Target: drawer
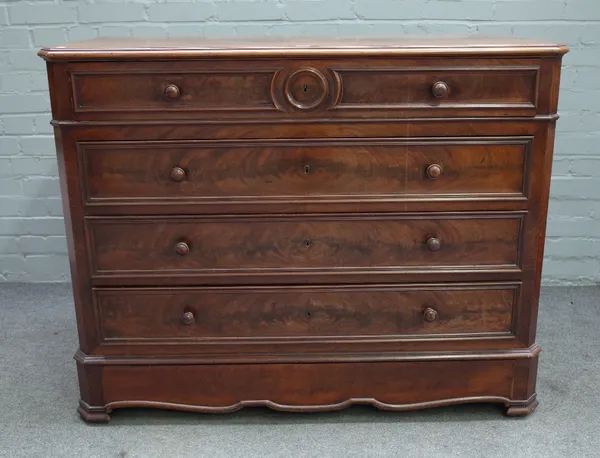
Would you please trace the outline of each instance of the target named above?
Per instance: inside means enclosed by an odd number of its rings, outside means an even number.
[[[176,68],[155,62],[69,63],[68,68],[73,96],[72,114],[78,119],[190,118],[220,119],[245,118],[254,121],[259,117],[359,117],[438,116],[535,115],[538,108],[539,59],[448,59],[443,63],[435,59],[383,59],[379,58],[341,59],[298,60],[265,59],[243,63],[226,60],[179,62]]]
[[[102,340],[106,343],[144,339],[249,339],[294,337],[303,338],[317,337],[398,336],[438,336],[458,337],[468,335],[493,336],[512,335],[515,308],[518,298],[518,284],[480,287],[476,285],[349,286],[327,287],[255,287],[144,289],[95,289],[95,304],[100,322]]]
[[[310,141],[287,140],[277,141],[184,141],[82,142],[78,144],[87,204],[94,205],[157,203],[190,203],[207,207],[213,206],[273,203],[285,206],[300,201],[307,202],[398,201],[411,196],[443,197],[467,200],[481,198],[525,198],[524,172],[529,161],[530,137],[427,139],[350,139]]]
[[[519,246],[523,212],[512,213],[415,215],[397,214],[377,215],[247,216],[214,218],[150,217],[128,218],[87,218],[87,222],[94,276],[154,276],[183,274],[209,278],[222,275],[229,281],[247,276],[275,276],[286,282],[282,276],[342,273],[360,273],[366,275],[377,271],[393,272],[436,271],[519,270]]]

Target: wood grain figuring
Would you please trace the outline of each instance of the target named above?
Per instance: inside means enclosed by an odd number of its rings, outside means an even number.
[[[97,74],[81,72],[73,72],[74,108],[76,112],[85,111],[150,111],[203,109],[207,110],[233,110],[273,108],[269,88],[275,69],[265,69],[250,75],[246,69],[228,73],[198,73],[184,74],[172,73],[158,74],[154,73],[122,74],[115,72]],[[170,96],[164,92],[169,88],[177,89],[177,96]]]
[[[359,197],[410,195],[450,196],[463,195],[467,198],[485,195],[524,196],[524,173],[530,141],[526,138],[506,139],[467,139],[429,140],[424,142],[380,139],[368,141],[349,140],[336,142],[296,142],[292,141],[231,143],[215,142],[103,142],[78,144],[85,169],[86,193],[88,202],[112,200],[136,202],[143,200],[168,200],[241,201],[304,197],[321,198],[337,197],[341,200]],[[427,171],[434,164],[440,168],[433,180]]]
[[[254,406],[297,412],[338,410],[357,403],[390,410],[408,410],[471,402],[501,402],[511,416],[529,415],[538,405],[536,386],[539,346],[536,342],[537,315],[562,55],[568,51],[564,45],[515,40],[378,38],[270,39],[101,39],[40,50],[47,66],[80,346],[75,356],[81,395],[77,410],[85,421],[107,422],[114,408],[149,407],[218,413]]]
[[[465,289],[453,290],[450,284],[445,289],[415,290],[399,287],[373,287],[360,289],[339,287],[328,289],[289,288],[249,289],[232,288],[162,291],[144,290],[124,294],[116,291],[97,291],[97,298],[104,340],[141,339],[247,338],[302,336],[427,335],[511,333],[515,290],[508,288],[491,290]]]
[[[367,109],[380,106],[392,108],[408,107],[414,105],[436,106],[440,108],[459,108],[463,106],[480,106],[491,105],[511,107],[525,107],[536,108],[537,68],[467,68],[463,69],[447,68],[414,68],[406,69],[393,67],[381,69],[336,69],[342,78],[344,90],[343,96],[338,107],[347,109],[356,108]],[[445,88],[436,95],[436,85]]]
[[[446,266],[493,266],[497,268],[518,266],[518,250],[522,215],[500,215],[484,217],[442,216],[416,218],[397,216],[286,218],[275,217],[212,220],[208,219],[143,218],[133,219],[88,219],[96,272],[113,273],[129,271],[152,273],[193,270],[199,273],[220,270],[236,271],[269,269],[275,276],[277,272],[319,269],[324,270],[385,267],[408,270],[412,267],[429,266],[434,269]],[[177,252],[176,245],[184,241],[190,247],[183,257]],[[427,245],[430,238],[438,238],[441,244],[436,251]]]

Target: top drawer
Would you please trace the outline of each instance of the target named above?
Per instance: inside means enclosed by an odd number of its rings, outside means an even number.
[[[246,119],[254,121],[261,118],[353,118],[508,116],[534,116],[538,110],[538,87],[540,61],[533,59],[446,59],[437,61],[433,59],[275,60],[265,59],[257,62],[223,61],[70,63],[66,66],[73,96],[70,117],[83,120],[115,118],[120,119],[184,119]]]

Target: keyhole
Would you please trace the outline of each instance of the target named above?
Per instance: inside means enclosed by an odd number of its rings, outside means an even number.
[[[306,311],[306,316],[309,317],[311,316],[311,312],[310,311]]]
[[[311,169],[310,165],[305,165],[304,168],[304,172],[305,174],[309,174],[311,170]]]
[[[303,85],[303,90],[306,94],[308,91],[308,87],[305,83],[305,85]]]
[[[312,241],[310,239],[306,239],[304,240],[304,244],[306,247],[310,247],[312,245]]]

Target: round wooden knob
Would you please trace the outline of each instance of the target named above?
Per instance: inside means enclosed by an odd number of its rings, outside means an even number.
[[[435,97],[440,98],[445,98],[449,93],[449,86],[444,82],[439,81],[439,82],[434,83],[432,87],[432,92]]]
[[[439,177],[442,173],[442,167],[438,164],[432,164],[427,167],[426,172],[427,176],[432,179],[435,179]]]
[[[189,245],[185,242],[182,241],[177,243],[174,248],[176,254],[180,256],[182,256],[187,255],[190,251]]]
[[[181,317],[181,323],[185,326],[189,326],[193,324],[195,320],[194,314],[191,312],[185,312]]]
[[[441,243],[439,239],[434,237],[432,237],[427,240],[427,246],[430,251],[435,252],[433,251],[438,251],[441,247]]]
[[[164,94],[166,98],[171,100],[178,99],[180,96],[180,90],[178,86],[174,84],[170,84],[166,86],[164,90]]]
[[[185,171],[182,168],[178,167],[174,167],[171,172],[170,177],[174,182],[180,182],[184,180],[186,175]]]
[[[434,309],[429,307],[424,310],[423,314],[426,321],[431,322],[435,321],[437,318],[438,313]]]

